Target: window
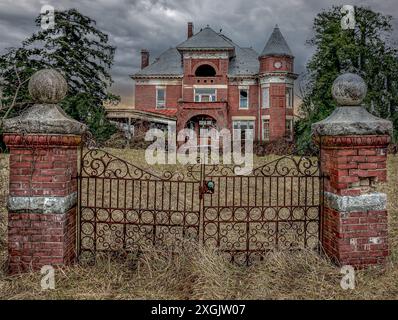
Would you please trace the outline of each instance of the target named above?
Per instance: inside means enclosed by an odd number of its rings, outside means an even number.
[[[262,108],[269,108],[270,106],[269,99],[270,101],[269,94],[269,87],[266,87],[262,89]]]
[[[240,97],[239,108],[242,109],[248,109],[249,106],[248,101],[248,89],[240,89]]]
[[[287,87],[286,90],[286,105],[288,108],[292,108],[293,106],[293,88],[289,87]]]
[[[263,119],[262,122],[262,127],[263,125],[262,132],[263,141],[269,141],[270,139],[270,124],[269,119]]]
[[[206,88],[202,88],[200,89],[195,89],[195,102],[215,102],[216,100],[216,89]]]
[[[212,66],[205,64],[198,67],[195,72],[195,76],[200,77],[212,77],[216,76],[216,72],[214,68]]]
[[[291,140],[293,139],[293,119],[286,119],[286,139]]]
[[[165,108],[165,88],[157,88],[156,95],[156,107],[157,109],[161,109]]]
[[[237,140],[239,134],[242,141],[248,139],[249,139],[253,140],[254,134],[254,121],[240,120],[236,120],[238,121],[233,121],[233,138]]]

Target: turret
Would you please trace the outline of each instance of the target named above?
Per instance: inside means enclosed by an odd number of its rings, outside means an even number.
[[[286,72],[293,73],[293,62],[294,58],[292,53],[277,24],[276,25],[259,58],[260,64],[260,74],[271,72]]]

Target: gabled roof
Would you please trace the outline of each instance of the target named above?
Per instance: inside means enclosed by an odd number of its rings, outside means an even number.
[[[260,56],[282,55],[293,56],[293,55],[287,43],[279,29],[278,25],[276,25],[271,35],[262,52]]]
[[[170,48],[161,54],[154,62],[138,72],[135,76],[141,76],[162,75],[167,76],[165,75],[177,76],[183,74],[183,69],[181,63],[181,55],[176,48]]]
[[[199,50],[210,49],[219,49],[231,50],[235,47],[232,45],[210,27],[206,27],[176,47],[179,50],[184,50],[195,49]]]

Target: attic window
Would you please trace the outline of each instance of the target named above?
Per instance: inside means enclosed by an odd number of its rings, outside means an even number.
[[[216,73],[215,69],[211,66],[206,64],[200,66],[196,69],[195,76],[200,77],[213,77],[217,74]]]

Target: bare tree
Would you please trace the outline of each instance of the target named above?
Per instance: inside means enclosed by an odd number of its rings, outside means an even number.
[[[2,127],[3,121],[9,116],[10,112],[14,109],[17,104],[18,106],[17,99],[21,88],[31,79],[29,78],[22,80],[16,67],[17,66],[14,66],[14,70],[17,80],[17,84],[15,92],[13,96],[12,102],[8,105],[3,104],[3,94],[4,93],[0,92],[0,111],[1,113],[5,110],[4,114],[1,119],[0,122],[0,127]]]

